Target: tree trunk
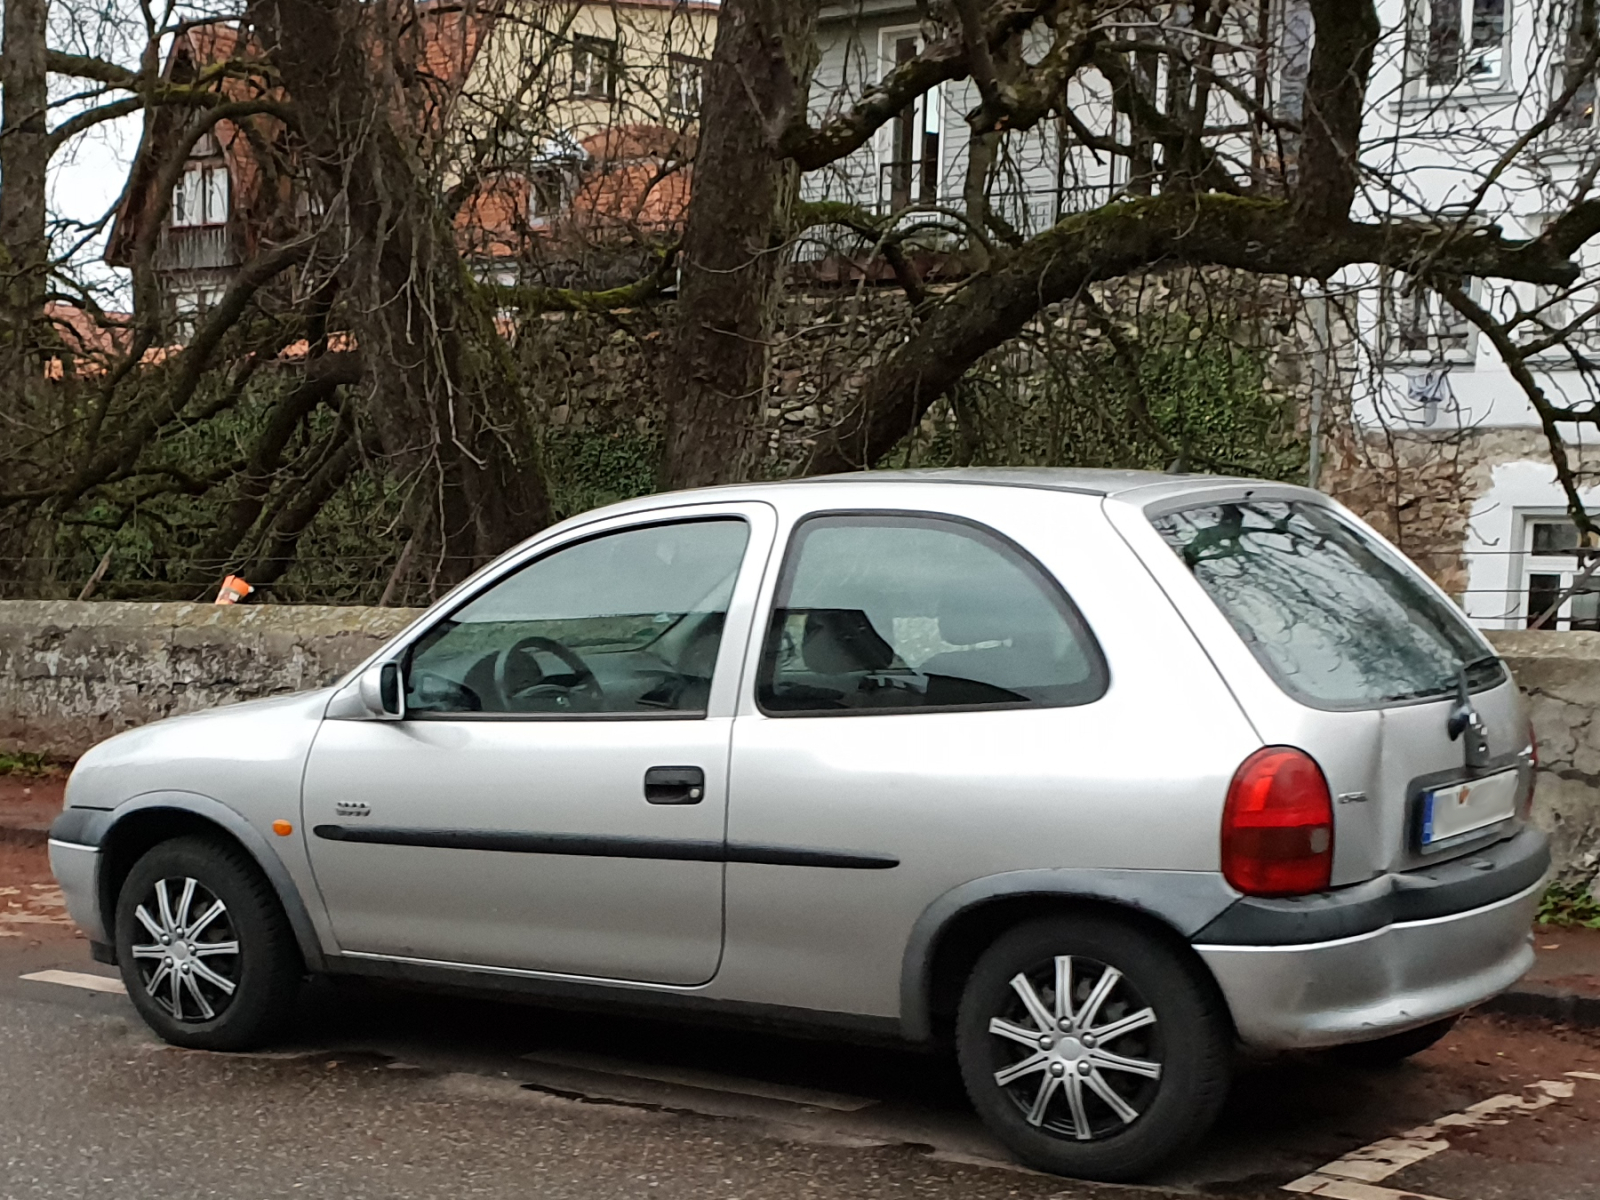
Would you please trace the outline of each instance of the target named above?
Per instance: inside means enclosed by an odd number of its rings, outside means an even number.
[[[46,217],[46,177],[50,154],[47,124],[46,40],[48,0],[3,0],[3,38],[0,98],[0,437],[14,445],[31,443],[48,420],[40,408],[44,398],[42,347],[48,332],[44,319],[49,251]],[[22,560],[12,577],[33,588],[49,581],[53,524],[31,506],[13,511],[0,520],[0,556]],[[6,485],[22,490],[43,482],[43,464],[29,463],[5,479]]]
[[[49,159],[47,119],[46,33],[48,0],[6,0],[4,7],[3,87],[0,91],[0,229],[0,286],[7,370],[0,378],[0,387],[12,387],[18,380],[12,372],[23,365],[20,356],[32,356],[35,329],[42,319],[48,246],[46,230],[46,175]]]
[[[1311,0],[1314,28],[1314,40],[1304,102],[1304,132],[1300,142],[1297,201],[1300,212],[1310,222],[1334,225],[1347,219],[1357,191],[1359,138],[1374,54],[1382,29],[1372,0]]]
[[[427,157],[437,134],[430,108],[439,99],[405,71],[419,17],[408,5],[369,5],[350,0],[253,0],[250,8],[301,118],[309,157],[331,212],[348,214],[349,251],[342,268],[341,292],[351,313],[365,373],[361,420],[376,432],[378,443],[420,486],[409,509],[418,516],[419,564],[438,583],[451,583],[550,521],[550,506],[527,409],[517,391],[514,370],[488,302],[475,293],[448,220],[441,212]]]
[[[708,74],[684,243],[675,335],[667,381],[667,419],[659,481],[664,488],[687,487],[743,480],[755,469],[761,451],[770,345],[782,290],[785,234],[798,183],[798,172],[777,147],[784,133],[804,118],[813,62],[817,0],[727,0],[720,9],[717,39]]]

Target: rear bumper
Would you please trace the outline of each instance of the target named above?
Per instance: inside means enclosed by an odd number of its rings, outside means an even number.
[[[1378,1039],[1458,1013],[1507,989],[1532,965],[1531,926],[1543,889],[1543,879],[1517,893],[1475,909],[1429,919],[1396,923],[1354,936],[1311,944],[1256,946],[1196,944],[1195,949],[1211,969],[1229,1005],[1242,1042],[1261,1049],[1311,1048]]]
[[[92,943],[109,943],[111,939],[104,927],[99,902],[99,874],[101,855],[98,847],[69,842],[53,837],[48,842],[49,855],[52,871],[63,893],[69,914]]]

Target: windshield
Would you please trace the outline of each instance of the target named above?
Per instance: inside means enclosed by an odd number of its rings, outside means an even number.
[[[1152,523],[1230,620],[1260,662],[1286,691],[1319,708],[1355,709],[1454,694],[1463,670],[1473,690],[1498,684],[1505,677],[1501,665],[1455,607],[1439,599],[1413,572],[1328,508],[1312,503],[1260,500],[1205,505],[1159,516]]]

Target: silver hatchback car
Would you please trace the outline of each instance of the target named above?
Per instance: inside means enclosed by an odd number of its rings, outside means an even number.
[[[134,1004],[160,1036],[186,1047],[242,1049],[279,1030],[306,973],[341,973],[810,1023],[953,1046],[974,1107],[1023,1162],[1068,1175],[1118,1180],[1144,1175],[1203,1136],[1226,1093],[1234,1050],[1339,1047],[1369,1061],[1401,1058],[1433,1043],[1458,1014],[1512,984],[1530,964],[1529,927],[1549,861],[1546,839],[1527,823],[1534,763],[1527,718],[1508,671],[1447,598],[1370,529],[1319,493],[1249,480],[1065,470],[963,470],[875,474],[654,496],[583,515],[538,535],[468,581],[334,687],[187,716],[115,736],[80,760],[49,843],[55,872],[99,959],[119,965]]]

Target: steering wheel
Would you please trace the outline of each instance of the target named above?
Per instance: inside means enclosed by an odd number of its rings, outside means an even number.
[[[600,707],[605,695],[592,670],[573,650],[548,637],[528,636],[498,652],[493,667],[493,680],[502,712],[543,711],[527,708],[530,700],[550,700],[555,710],[594,711]],[[572,684],[549,682],[536,660],[538,653],[549,653],[567,667],[575,678]]]

